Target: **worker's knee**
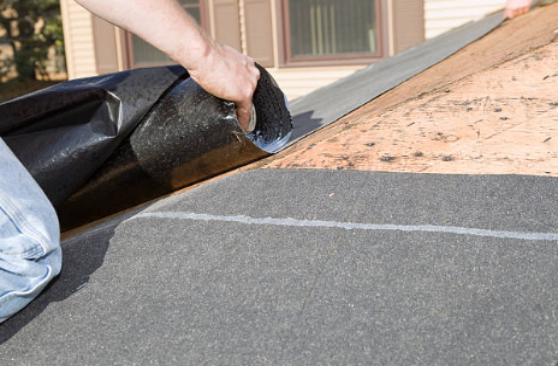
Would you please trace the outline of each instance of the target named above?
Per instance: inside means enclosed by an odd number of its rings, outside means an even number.
[[[50,238],[31,227],[23,229],[0,207],[0,323],[16,313],[34,299],[55,276],[59,274],[61,268],[62,256],[58,238]],[[22,227],[30,225],[28,223]]]
[[[11,316],[25,306],[38,295],[51,280],[60,272],[62,259],[60,247],[60,236],[58,220],[53,207],[45,195],[30,175],[7,147],[0,138],[0,298],[0,323]]]
[[[59,274],[61,268],[62,256],[57,232],[58,226],[54,211],[50,210],[48,205],[41,207],[40,202],[37,208],[41,214],[27,216],[11,203],[9,199],[0,197],[0,323],[4,321],[24,307],[35,298],[54,277]],[[47,230],[53,227],[57,230]]]
[[[49,282],[60,272],[61,264],[61,257],[59,249],[50,253],[37,261],[15,257],[0,256],[0,323],[17,313],[39,295]]]

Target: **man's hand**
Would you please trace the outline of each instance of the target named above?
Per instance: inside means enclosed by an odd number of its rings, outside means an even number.
[[[234,102],[236,103],[237,115],[240,125],[245,132],[248,128],[252,105],[252,98],[260,76],[260,72],[255,66],[254,61],[249,57],[238,52],[231,47],[212,42],[209,52],[202,62],[198,65],[189,69],[190,76],[206,91],[220,98]]]
[[[252,103],[252,99],[259,77],[259,71],[255,66],[253,60],[229,47],[218,44],[201,28],[197,24],[175,0],[75,0],[80,4],[100,17],[139,36],[168,55],[187,69],[194,80],[208,92],[220,98],[236,103],[238,120],[243,130],[247,130]]]
[[[505,19],[512,19],[528,12],[534,0],[507,0],[506,6],[504,14]]]

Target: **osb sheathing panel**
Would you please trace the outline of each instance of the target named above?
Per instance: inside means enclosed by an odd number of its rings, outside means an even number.
[[[340,169],[345,168],[369,170],[450,173],[514,173],[544,175],[558,175],[558,44],[553,43],[517,60],[506,63],[497,68],[477,74],[454,84],[448,89],[443,89],[400,105],[376,117],[368,118],[366,122],[340,133],[335,136],[275,162],[269,166]]]
[[[545,175],[558,175],[558,134],[557,88],[558,48],[553,41],[558,24],[558,4],[532,12],[503,26],[449,58],[399,86],[279,155],[268,159],[264,166],[271,168],[304,168],[373,170],[407,172],[493,174],[511,173]]]

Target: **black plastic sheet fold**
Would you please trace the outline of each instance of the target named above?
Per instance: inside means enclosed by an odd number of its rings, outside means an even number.
[[[186,70],[177,66],[126,71],[109,75],[70,81],[5,103],[0,106],[0,135],[37,181],[57,209],[63,229],[72,228],[169,193],[180,188],[266,156],[279,149],[290,139],[291,119],[283,94],[269,74],[261,67],[261,76],[253,101],[256,111],[257,121],[255,131],[246,135],[239,126],[233,103],[219,99],[206,92],[190,78]]]

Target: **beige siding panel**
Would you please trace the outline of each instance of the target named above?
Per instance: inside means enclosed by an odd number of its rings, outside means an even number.
[[[82,42],[75,42],[73,46],[74,51],[84,50],[88,51],[92,54],[94,55],[94,48],[93,48],[87,43],[86,44],[85,40]],[[90,42],[92,40],[89,38],[88,37],[87,42]]]
[[[74,10],[69,12],[70,15],[72,20],[80,21],[86,20],[90,17],[90,13],[88,12],[83,13],[81,10],[82,9],[75,10],[74,8]]]
[[[495,11],[502,9],[505,5],[506,0],[425,0],[425,26],[426,38],[429,39],[472,21],[477,20]]]
[[[263,66],[268,67],[273,66],[274,62],[274,52],[271,4],[271,0],[242,0],[244,12],[245,22],[244,23],[245,27],[244,31],[246,40],[246,53],[250,56],[257,62]]]
[[[239,22],[240,22],[239,26],[241,42],[241,50],[245,55],[246,53],[247,48],[246,37],[246,26],[245,5],[245,1],[243,0],[239,0]]]
[[[72,38],[76,44],[82,44],[87,42],[90,38],[88,35],[84,34],[74,34],[73,33]]]
[[[65,39],[68,76],[71,79],[97,75],[96,60],[94,45],[93,24],[93,20],[90,13],[72,0],[61,0],[61,6]]]
[[[94,39],[97,73],[100,74],[105,74],[117,72],[119,69],[119,65],[117,53],[115,27],[111,24],[95,16],[94,15],[93,20]]]
[[[81,60],[88,59],[95,56],[95,55],[83,53],[78,53],[75,55],[77,60],[74,62],[74,66],[84,70],[87,70],[87,72],[90,72],[91,70],[96,71],[96,67],[95,64],[93,64],[87,61],[79,61]]]
[[[367,66],[365,65],[356,65],[354,66],[324,67],[306,68],[284,68],[280,69],[274,68],[268,70],[276,80],[279,85],[289,100],[293,100],[334,82],[351,74]]]
[[[393,18],[394,53],[398,53],[424,41],[424,5],[422,0],[393,0],[392,6]]]
[[[75,24],[74,22],[69,22],[69,24],[72,28],[73,30],[72,34],[72,38],[80,36],[90,37],[88,38],[91,39],[91,30],[87,28],[80,27],[80,25],[79,23]]]
[[[210,15],[210,22],[211,34],[217,41],[230,46],[240,51],[242,50],[241,42],[239,18],[239,5],[237,0],[213,0],[209,3],[211,8]]]

